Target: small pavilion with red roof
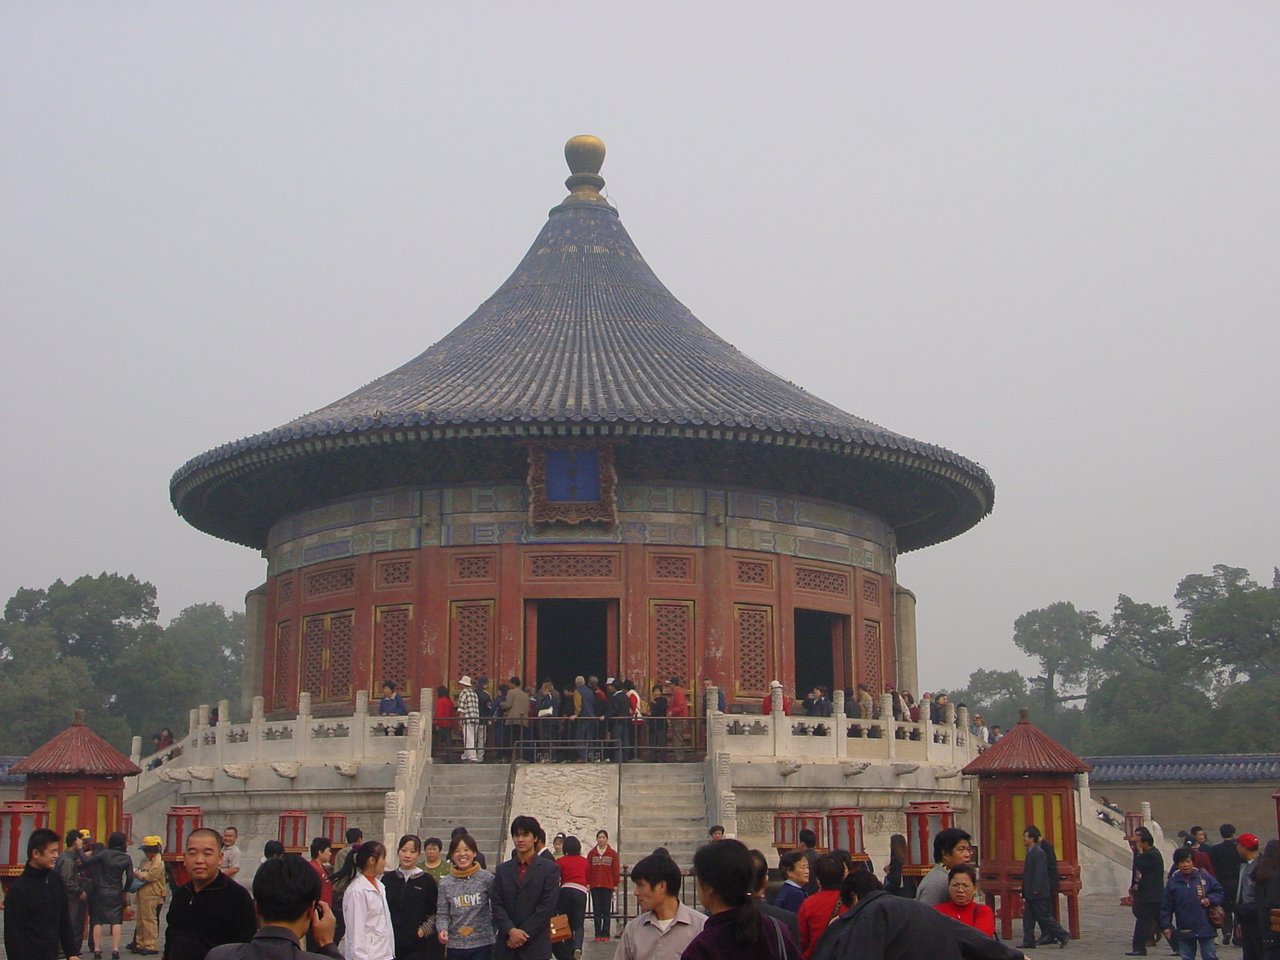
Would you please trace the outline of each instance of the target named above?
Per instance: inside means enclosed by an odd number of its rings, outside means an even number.
[[[122,828],[124,777],[136,775],[142,770],[85,725],[83,710],[77,710],[72,726],[36,750],[11,769],[12,774],[26,774],[26,799],[43,801],[49,809],[48,826],[63,835],[70,830],[86,828],[92,831],[94,838],[104,842],[110,833]]]
[[[962,769],[964,774],[978,776],[981,837],[979,856],[980,887],[994,906],[1005,940],[1013,936],[1013,920],[1021,914],[1021,883],[1026,850],[1021,841],[1026,827],[1035,824],[1056,852],[1062,893],[1067,898],[1070,935],[1080,937],[1078,902],[1080,880],[1075,795],[1077,774],[1092,772],[1089,765],[1034,726],[1029,719],[1029,710],[1022,708],[1019,722],[1002,738]]]

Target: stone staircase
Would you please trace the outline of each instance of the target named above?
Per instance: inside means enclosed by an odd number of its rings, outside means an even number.
[[[620,765],[618,849],[624,865],[632,865],[659,846],[665,846],[683,870],[691,869],[694,851],[707,839],[708,822],[704,786],[704,765],[699,763],[629,763]]]
[[[420,807],[415,831],[423,838],[434,836],[443,840],[447,854],[450,833],[456,825],[465,826],[477,842],[491,870],[504,858],[509,846],[506,836],[506,812],[510,790],[511,766],[507,764],[432,764],[425,778],[427,782],[425,803]]]

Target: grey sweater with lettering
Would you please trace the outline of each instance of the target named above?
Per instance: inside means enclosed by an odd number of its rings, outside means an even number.
[[[449,873],[440,880],[437,910],[437,929],[448,931],[448,947],[458,949],[473,949],[494,943],[496,939],[490,895],[495,876],[484,868],[462,879]]]

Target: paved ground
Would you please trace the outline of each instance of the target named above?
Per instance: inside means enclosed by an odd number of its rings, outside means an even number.
[[[1043,960],[1053,956],[1076,960],[1114,960],[1122,957],[1129,948],[1132,925],[1132,916],[1127,908],[1120,906],[1116,896],[1086,895],[1081,897],[1081,912],[1082,937],[1060,951],[1051,947],[1041,947],[1032,955]],[[590,936],[584,946],[583,960],[612,960],[616,946],[616,940],[608,944],[590,942]],[[1219,955],[1226,960],[1239,960],[1240,948],[1219,946]],[[1151,957],[1168,957],[1169,953],[1165,946],[1150,949]],[[122,943],[127,943],[133,936],[133,923],[126,923]],[[122,960],[133,960],[133,955],[122,950]],[[0,959],[6,956],[0,943]],[[592,932],[588,918],[588,935]]]

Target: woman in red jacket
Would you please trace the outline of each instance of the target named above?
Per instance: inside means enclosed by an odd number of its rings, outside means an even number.
[[[559,960],[572,960],[575,955],[580,956],[583,942],[590,867],[588,859],[581,855],[581,843],[576,836],[568,836],[563,839],[563,855],[556,860],[561,872],[561,884],[557,908],[557,912],[567,916],[573,937],[553,944],[553,955]]]
[[[590,891],[595,929],[595,942],[607,942],[610,938],[610,929],[612,898],[620,878],[620,862],[618,852],[608,844],[609,836],[606,830],[599,830],[596,837],[596,846],[589,852],[588,884]]]
[[[934,906],[938,911],[978,930],[991,937],[995,938],[995,918],[991,907],[974,902],[977,891],[978,874],[976,867],[968,863],[956,865],[949,873],[948,891],[950,899]]]
[[[844,863],[840,858],[831,854],[824,854],[815,860],[814,873],[820,888],[818,892],[812,894],[803,901],[798,912],[798,922],[802,960],[809,960],[819,939],[832,919],[846,909],[839,902],[839,890],[845,875]]]

